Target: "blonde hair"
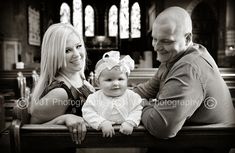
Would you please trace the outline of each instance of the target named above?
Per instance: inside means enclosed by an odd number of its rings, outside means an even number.
[[[83,40],[81,37],[75,29],[71,24],[59,23],[50,26],[45,33],[43,39],[41,49],[41,60],[40,73],[40,77],[38,82],[32,94],[32,102],[31,100],[32,105],[39,100],[42,93],[48,85],[50,85],[59,71],[61,67],[66,67],[66,62],[65,58],[66,54],[65,52],[66,48],[66,42],[68,38],[71,33],[75,33],[80,39],[83,45],[85,51],[85,49]],[[84,72],[85,66],[85,59],[84,62],[84,68],[80,71]]]

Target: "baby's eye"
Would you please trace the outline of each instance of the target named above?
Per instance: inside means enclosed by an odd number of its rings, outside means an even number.
[[[125,80],[122,78],[117,79],[120,81]]]
[[[111,79],[106,79],[106,81],[111,82],[113,80]]]

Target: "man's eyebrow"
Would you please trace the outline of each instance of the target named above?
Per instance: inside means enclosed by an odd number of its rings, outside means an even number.
[[[79,42],[74,45],[80,45],[81,47],[82,43]]]

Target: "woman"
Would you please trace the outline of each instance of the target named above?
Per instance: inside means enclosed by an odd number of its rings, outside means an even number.
[[[84,73],[84,69],[86,61],[86,51],[84,46],[84,42],[72,25],[61,23],[51,25],[45,33],[43,38],[41,54],[41,66],[40,77],[38,82],[32,94],[32,101],[30,110],[31,118],[31,123],[59,124],[63,124],[67,126],[71,134],[73,140],[76,144],[80,143],[85,138],[86,130],[85,122],[81,116],[81,108],[87,96],[92,92],[93,88],[89,83],[85,81]]]

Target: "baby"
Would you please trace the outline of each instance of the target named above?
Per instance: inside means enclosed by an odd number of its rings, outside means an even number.
[[[112,124],[121,124],[119,131],[124,134],[128,135],[132,134],[133,128],[138,126],[140,122],[142,110],[141,102],[142,100],[140,96],[129,89],[127,89],[127,84],[128,78],[130,71],[134,69],[134,62],[129,55],[120,60],[120,53],[117,51],[111,51],[104,54],[102,59],[97,62],[95,70],[95,78],[98,86],[101,89],[90,95],[89,95],[82,109],[83,117],[88,124],[93,128],[97,130],[102,130],[103,137],[112,137],[115,133]]]

